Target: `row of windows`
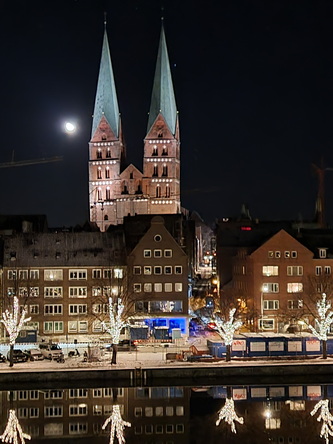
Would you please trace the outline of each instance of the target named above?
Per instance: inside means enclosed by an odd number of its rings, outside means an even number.
[[[152,250],[150,249],[145,249],[144,248],[143,253],[144,258],[152,258],[150,257],[160,258],[164,256],[164,257],[168,258],[172,257],[172,250],[170,249],[163,249],[165,250],[157,249]]]
[[[153,434],[155,429],[155,434],[164,434],[162,433],[171,434],[175,433],[177,434],[184,433],[184,424],[158,424],[154,426],[150,424],[146,424],[143,429],[143,426],[135,426],[134,431],[135,434],[138,435],[143,434],[143,433],[148,435]]]
[[[106,331],[106,330],[101,321],[97,320],[93,321],[92,324],[87,321],[83,320],[72,320],[67,323],[69,333],[87,333],[89,324],[91,324],[92,333],[102,333]],[[62,321],[44,321],[43,324],[43,333],[47,334],[54,333],[63,333],[65,323]],[[27,326],[32,328],[40,332],[40,322],[31,321],[27,323]],[[107,307],[104,311],[99,312],[105,314],[107,311]],[[109,323],[104,323],[107,325]],[[23,329],[22,333],[25,331]]]
[[[278,310],[279,308],[279,300],[264,300],[263,303],[263,309],[266,310]],[[299,299],[300,300],[288,300],[287,302],[287,306],[289,310],[294,310],[303,308],[303,300]]]
[[[285,252],[277,251],[268,251],[268,257],[271,258],[281,258],[283,254],[284,259],[285,258],[297,258],[297,251],[283,251]]]
[[[182,301],[176,300],[169,301],[139,301],[135,303],[135,312],[146,313],[174,313],[183,311],[183,305]]]
[[[159,283],[134,283],[133,286],[133,291],[136,293],[144,292],[147,293],[151,293],[152,291],[157,292],[173,292],[173,291],[177,292],[181,292],[183,291],[183,287],[182,283],[163,283],[165,284]]]
[[[38,390],[19,390],[7,393],[7,398],[9,402],[12,395],[14,401],[19,400],[38,400],[43,393],[44,399],[64,399],[64,390],[51,390],[44,390],[41,392]],[[68,389],[68,399],[84,398],[88,398],[92,395],[93,398],[108,398],[113,397],[112,388],[95,388],[91,389],[81,388],[74,388]],[[117,398],[124,397],[124,388],[117,388]]]
[[[263,283],[262,288],[262,292],[265,293],[277,293],[280,291],[279,286],[280,288],[279,283]],[[287,283],[287,293],[296,293],[303,292],[303,284],[301,283]]]
[[[134,275],[141,275],[142,272],[145,275],[151,275],[152,273],[156,275],[159,275],[163,273],[167,275],[173,274],[173,273],[178,275],[182,274],[182,266],[165,266],[163,267],[159,265],[157,266],[134,266],[133,271]]]
[[[279,266],[274,266],[268,265],[270,266],[263,266],[262,269],[262,274],[265,276],[278,276],[279,274]],[[303,266],[287,266],[287,275],[290,276],[302,276],[303,274]],[[321,274],[330,275],[331,273],[331,266],[316,266],[315,269],[315,274],[318,275],[323,275]]]
[[[44,306],[44,315],[62,315],[63,313],[63,305],[61,304],[47,304],[45,305]],[[70,315],[74,315],[87,314],[88,310],[87,309],[87,305],[85,304],[70,304],[68,307],[68,314]],[[32,304],[34,305],[29,305],[29,308],[30,314],[39,314],[39,305],[37,304]],[[21,309],[23,309],[23,306],[21,306]]]
[[[158,417],[163,416],[183,416],[184,414],[184,406],[180,405],[176,405],[178,406],[168,406],[162,407],[164,406],[150,407],[149,406],[143,407],[134,407],[134,416],[137,417],[143,417],[141,416],[149,417],[153,417],[154,415]],[[155,409],[155,414],[154,412]]]
[[[81,403],[79,404],[70,404],[68,407],[68,412],[70,417],[77,416],[88,416],[89,410],[87,404]],[[64,411],[64,407],[61,405],[55,405],[51,406],[44,406],[44,418],[57,417],[63,417]],[[18,409],[18,418],[34,418],[39,417],[39,408],[35,407],[31,408],[27,407],[23,407]],[[107,415],[111,415],[113,408],[113,404],[101,406],[99,405],[92,405],[92,413],[94,416],[98,416],[102,414]],[[122,414],[125,409],[121,403],[120,408]]]
[[[15,287],[7,287],[7,296],[15,296],[16,294],[20,297],[38,297],[40,294],[40,287],[19,287],[17,294]],[[108,297],[113,295],[117,296],[122,289],[119,287],[103,286],[105,287],[92,287],[92,296],[101,296]],[[68,296],[71,298],[87,298],[88,294],[88,287],[68,287]],[[44,297],[49,298],[63,298],[63,287],[44,287],[43,292]]]
[[[8,270],[7,275],[8,280],[17,280],[15,279],[24,280],[38,280],[40,275],[39,270]],[[123,279],[123,269],[119,268],[112,269],[93,269],[91,277],[94,279],[113,279],[111,278],[119,279]],[[50,281],[63,280],[64,270],[62,269],[48,269],[44,271],[44,281]],[[68,280],[87,280],[88,272],[86,269],[72,269],[68,270]]]

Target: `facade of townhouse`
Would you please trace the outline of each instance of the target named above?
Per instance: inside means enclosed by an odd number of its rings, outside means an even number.
[[[181,246],[177,243],[165,226],[163,216],[154,216],[151,220],[151,226],[128,256],[128,272],[136,302],[134,307],[133,322],[137,325],[147,324],[148,334],[158,339],[169,339],[176,335],[188,334],[188,286],[189,276],[188,257]]]
[[[314,325],[314,320],[317,315],[316,304],[324,292],[330,300],[333,295],[332,269],[333,265],[333,231],[329,229],[309,228],[297,226],[290,222],[260,223],[256,221],[243,221],[232,223],[220,222],[228,225],[217,231],[217,245],[218,275],[221,299],[239,307],[247,328],[251,331],[281,332],[307,330],[309,324]]]
[[[25,307],[31,319],[26,326],[38,331],[39,339],[50,340],[59,342],[68,341],[96,340],[103,335],[101,321],[106,319],[108,308],[108,297],[121,294],[126,278],[126,257],[122,232],[105,233],[95,232],[84,233],[59,232],[57,233],[22,233],[4,238],[2,281],[2,300],[3,310],[11,306],[13,296],[17,296],[21,307]]]

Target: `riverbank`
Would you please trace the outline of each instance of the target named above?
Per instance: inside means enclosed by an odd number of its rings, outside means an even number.
[[[0,390],[24,388],[32,384],[47,388],[58,386],[67,387],[76,386],[100,386],[121,387],[160,385],[204,385],[209,384],[220,385],[231,384],[236,381],[240,384],[255,383],[259,385],[264,383],[281,384],[287,378],[289,383],[294,380],[298,382],[331,382],[333,377],[333,358],[323,359],[319,358],[298,360],[240,361],[235,359],[230,362],[223,360],[212,362],[199,362],[171,361],[167,360],[165,351],[157,353],[129,352],[118,353],[118,361],[116,365],[110,365],[111,354],[104,355],[99,362],[84,362],[82,357],[68,358],[62,363],[47,360],[15,364],[10,368],[8,363],[0,363]]]

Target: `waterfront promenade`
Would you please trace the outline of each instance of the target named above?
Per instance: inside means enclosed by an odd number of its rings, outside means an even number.
[[[84,384],[97,385],[102,383],[111,386],[129,386],[165,385],[218,384],[228,384],[236,380],[240,383],[256,382],[257,384],[266,383],[283,383],[286,379],[307,382],[333,382],[333,358],[329,357],[326,361],[320,358],[291,360],[293,359],[263,361],[253,360],[243,361],[235,358],[228,362],[223,359],[210,362],[190,362],[168,358],[180,350],[171,344],[168,348],[159,346],[139,347],[138,350],[117,352],[117,364],[111,365],[111,352],[105,352],[97,362],[84,362],[83,355],[76,357],[68,357],[65,352],[65,363],[46,360],[15,364],[10,368],[8,362],[0,364],[0,389],[24,387],[29,384],[38,384],[46,387],[58,385],[70,386]]]

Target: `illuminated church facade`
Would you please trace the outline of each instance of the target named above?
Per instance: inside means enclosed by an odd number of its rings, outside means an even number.
[[[104,35],[93,117],[91,137],[89,145],[89,190],[90,222],[95,223],[101,231],[106,231],[109,226],[122,224],[125,216],[164,214],[181,214],[180,193],[180,148],[178,116],[164,30],[162,25],[151,99],[147,130],[144,140],[143,155],[143,167],[142,171],[132,164],[127,164],[126,157],[126,150],[119,109],[106,29]]]

